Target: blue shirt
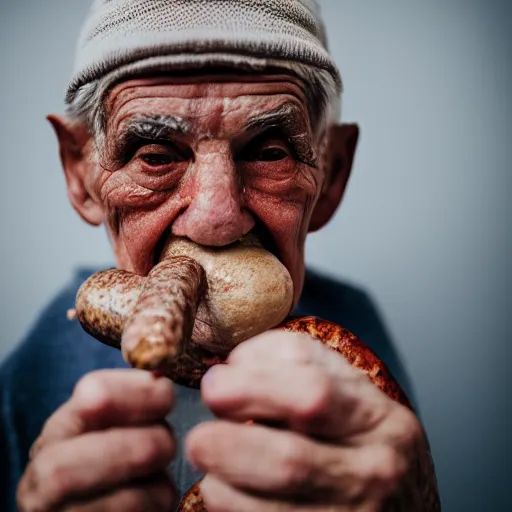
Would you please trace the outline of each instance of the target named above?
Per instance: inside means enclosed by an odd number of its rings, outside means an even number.
[[[76,293],[80,285],[92,274],[93,270],[80,270],[67,287],[45,308],[28,336],[4,362],[0,369],[0,510],[7,512],[16,511],[15,500],[16,487],[27,463],[29,449],[39,434],[46,419],[71,396],[75,384],[84,374],[103,368],[127,368],[119,351],[98,342],[84,332],[77,321],[71,322],[66,318],[66,311],[74,306]],[[334,281],[315,272],[307,271],[303,293],[294,314],[315,316],[338,323],[362,339],[385,363],[414,404],[409,381],[375,307],[364,292],[351,286]],[[170,417],[178,440],[182,440],[191,427],[212,417],[201,401],[199,391],[177,386],[177,405]],[[201,476],[190,467],[179,452],[171,468],[179,489],[183,493]]]

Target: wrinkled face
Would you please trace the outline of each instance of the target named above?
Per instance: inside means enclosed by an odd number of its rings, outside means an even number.
[[[170,232],[206,246],[227,246],[252,230],[257,232],[268,249],[275,253],[288,269],[293,279],[296,301],[301,291],[304,271],[304,245],[316,206],[332,179],[326,150],[328,142],[326,126],[311,126],[305,95],[300,83],[287,77],[265,76],[244,80],[225,76],[220,79],[179,81],[166,78],[152,78],[127,81],[117,85],[110,93],[106,102],[106,137],[94,162],[90,162],[85,186],[92,200],[100,205],[119,267],[145,276],[157,260],[164,240]],[[328,206],[334,211],[342,193]]]

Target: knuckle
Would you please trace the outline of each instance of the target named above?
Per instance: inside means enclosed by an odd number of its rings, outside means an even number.
[[[228,362],[235,362],[235,363],[255,360],[254,357],[264,357],[265,352],[266,353],[272,354],[272,347],[276,346],[275,336],[279,334],[271,331],[267,331],[256,336],[240,344],[233,349],[228,358]]]
[[[46,449],[28,466],[19,486],[17,495],[19,507],[22,511],[31,511],[46,510],[46,504],[56,504],[62,501],[65,496],[71,484],[71,476],[68,470],[53,457],[52,458],[50,450],[45,455]]]
[[[368,488],[376,488],[388,491],[395,489],[402,475],[402,460],[398,453],[390,447],[386,446],[378,446],[369,450],[365,465],[362,471],[362,478],[366,483]]]
[[[154,461],[160,456],[160,446],[161,442],[159,438],[153,434],[148,433],[141,437],[140,441],[136,447],[134,447],[132,454],[132,464],[137,468],[145,468],[153,465]]]
[[[229,354],[228,363],[242,363],[245,361],[253,361],[255,357],[264,358],[267,353],[269,357],[277,357],[295,363],[309,363],[314,358],[315,350],[318,344],[307,334],[298,332],[290,332],[278,330],[272,330],[261,334],[239,345]]]
[[[282,444],[280,459],[278,466],[279,477],[278,480],[278,486],[282,489],[300,489],[309,482],[311,472],[310,455],[310,451],[305,444],[296,439],[291,439]]]
[[[41,437],[43,437],[47,432],[52,430],[54,418],[56,414],[63,407],[61,406],[62,407],[56,410],[58,411],[56,411],[45,420],[41,429],[39,437],[35,441],[33,447],[41,441]]]
[[[307,335],[303,333],[279,331],[270,331],[265,339],[262,339],[260,343],[264,341],[265,345],[269,352],[270,356],[274,357],[278,356],[280,359],[298,364],[308,363],[312,360],[311,342],[311,338]]]
[[[109,410],[111,403],[111,397],[109,388],[105,380],[100,372],[92,372],[81,378],[75,387],[72,399],[88,409],[98,412]]]
[[[301,402],[297,405],[298,409],[297,414],[300,419],[304,420],[313,419],[324,414],[330,408],[332,397],[332,386],[328,375],[315,368],[316,369],[310,369],[307,376],[305,374],[303,381],[306,384],[307,392],[302,398]]]
[[[170,478],[166,478],[157,485],[155,487],[151,492],[152,506],[151,510],[166,512],[168,512],[176,507],[176,488]]]
[[[28,498],[24,496],[18,496],[17,499],[17,508],[18,512],[46,512],[42,506],[41,502],[32,497],[33,498]]]
[[[420,422],[416,416],[409,410],[403,407],[402,407],[399,414],[403,417],[400,421],[402,425],[404,434],[404,442],[408,445],[413,445],[422,440],[424,436],[423,429]]]
[[[143,512],[149,509],[150,504],[150,500],[147,493],[142,489],[127,489],[126,491],[122,492],[116,501],[116,508],[119,507],[118,509],[127,512]]]
[[[46,494],[49,496],[51,502],[60,502],[65,496],[72,483],[71,478],[71,474],[68,469],[56,460],[52,458],[47,458],[44,463],[43,475],[41,479],[41,484],[44,485]]]
[[[137,443],[132,446],[131,453],[131,464],[133,468],[142,470],[159,465],[165,464],[171,460],[174,454],[174,443],[168,431],[162,427],[149,429],[139,438]]]
[[[290,333],[286,338],[286,342],[282,343],[283,349],[285,349],[290,356],[291,359],[298,363],[308,363],[312,361],[314,343],[311,337],[303,333]]]
[[[206,476],[200,485],[201,493],[206,505],[207,512],[230,512],[233,508],[233,503],[231,498],[225,491],[224,486],[217,481],[214,477]]]
[[[229,502],[222,497],[224,496],[208,491],[202,491],[203,498],[207,505],[208,512],[229,512]]]
[[[16,491],[16,501],[19,512],[37,512],[42,509],[41,506],[41,501],[36,498],[38,487],[37,476],[33,468],[33,464],[30,464],[22,477]]]
[[[221,472],[225,466],[225,457],[220,457],[222,447],[231,442],[232,437],[219,422],[214,421],[204,423],[196,427],[191,431],[186,440],[186,451],[190,459],[200,466],[206,468],[209,473],[217,474]]]
[[[247,340],[245,343],[240,344],[233,348],[233,349],[230,353],[227,360],[228,363],[236,363],[242,360],[243,360],[246,350],[248,350],[248,347],[251,342],[252,341],[254,344],[254,340]]]
[[[407,451],[416,446],[423,444],[425,440],[425,435],[421,423],[413,412],[402,406],[397,405],[394,408],[387,426],[387,436],[390,442]]]
[[[229,503],[224,500],[220,497],[215,494],[206,494],[203,498],[207,504],[207,508],[208,512],[230,512]]]
[[[204,449],[206,447],[215,446],[216,440],[223,437],[222,425],[218,422],[214,421],[201,424],[194,428],[189,435],[187,441],[191,447],[200,450]]]
[[[44,445],[44,441],[42,436],[39,436],[34,442],[31,447],[29,451],[29,460],[33,460],[38,453],[40,452]]]
[[[164,460],[169,462],[176,454],[176,443],[172,429],[165,425],[157,426],[155,430],[157,436],[161,438],[160,450],[160,454]]]

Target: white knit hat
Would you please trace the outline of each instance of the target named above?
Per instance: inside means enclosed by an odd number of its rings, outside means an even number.
[[[81,32],[77,49],[74,71],[67,91],[66,102],[71,104],[80,88],[110,76],[109,83],[131,74],[152,71],[187,69],[217,64],[256,69],[278,64],[285,68],[293,64],[315,69],[327,77],[338,93],[341,89],[341,81],[338,70],[328,51],[318,3],[314,0],[95,0]]]

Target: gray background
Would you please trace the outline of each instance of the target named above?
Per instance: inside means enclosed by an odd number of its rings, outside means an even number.
[[[512,173],[510,166],[512,139],[512,1],[435,0],[424,1],[398,0],[327,0],[322,2],[332,49],[345,80],[344,119],[361,123],[362,136],[354,171],[343,207],[327,229],[309,238],[307,262],[369,290],[379,306],[412,375],[431,440],[446,512],[512,510],[512,497],[505,487],[510,481],[510,405],[507,370],[510,363],[510,302],[512,246],[510,228]],[[71,68],[74,39],[89,2],[63,0],[1,1],[0,6],[0,160],[1,166],[0,211],[2,244],[0,280],[1,302],[0,359],[12,349],[34,320],[37,312],[65,282],[78,264],[110,264],[109,248],[103,230],[86,227],[68,205],[53,134],[43,117],[62,108],[62,94]]]

